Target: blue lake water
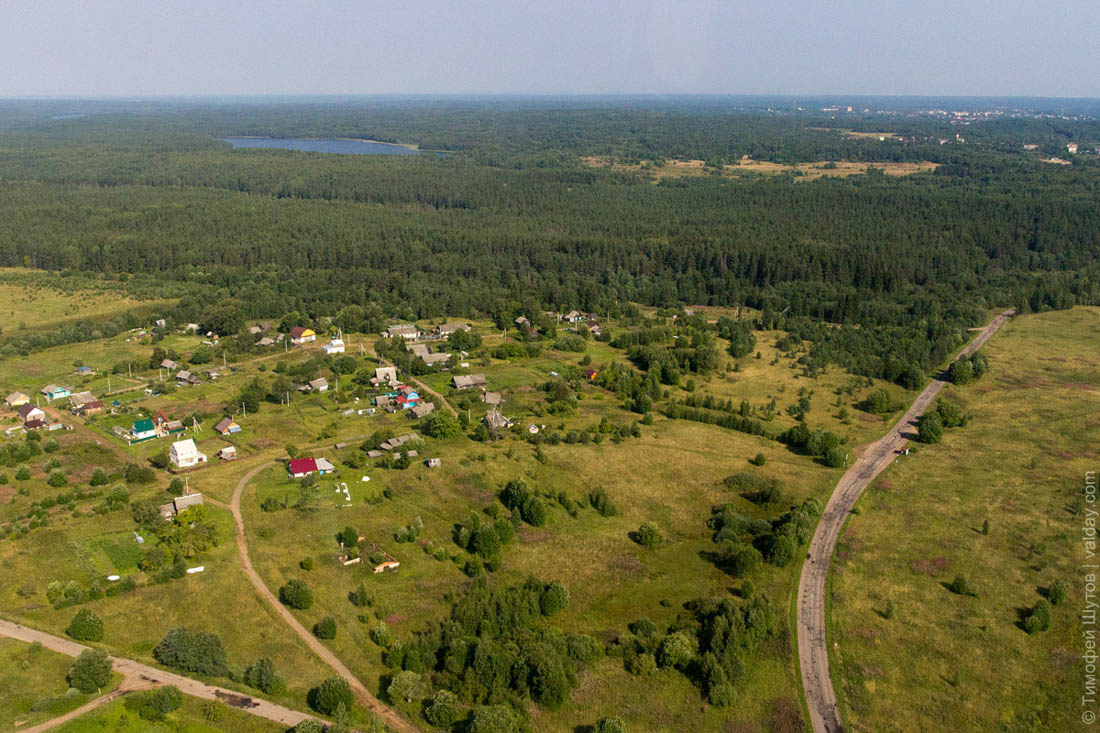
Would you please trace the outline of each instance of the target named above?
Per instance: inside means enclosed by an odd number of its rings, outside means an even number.
[[[403,146],[372,141],[341,139],[264,138],[250,138],[231,137],[221,139],[228,142],[235,148],[273,148],[312,152],[340,154],[376,155],[418,155],[421,151]]]

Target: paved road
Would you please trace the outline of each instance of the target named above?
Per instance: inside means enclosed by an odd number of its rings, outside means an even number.
[[[264,463],[251,470],[242,477],[235,488],[230,505],[236,524],[236,540],[241,564],[246,576],[264,601],[268,603],[290,627],[323,661],[348,682],[360,703],[389,726],[400,733],[415,733],[419,730],[396,712],[379,701],[343,663],[340,659],[303,626],[297,619],[277,598],[266,585],[253,566],[249,557],[243,519],[240,507],[242,493],[251,479],[273,464]]]
[[[117,692],[123,694],[138,689],[145,689],[162,685],[174,685],[187,695],[210,700],[220,700],[237,709],[291,727],[314,716],[284,707],[265,700],[253,698],[235,691],[211,685],[186,677],[158,669],[126,658],[111,656],[115,671],[124,675],[125,681]],[[75,657],[88,648],[70,640],[0,619],[0,635],[31,643],[39,642],[45,647],[57,652]],[[45,730],[106,702],[107,695],[91,702],[82,708],[28,730]]]
[[[874,478],[894,460],[903,442],[914,435],[913,424],[933,402],[946,383],[937,376],[920,394],[902,417],[885,436],[870,444],[839,481],[825,508],[809,547],[808,558],[803,565],[797,596],[797,624],[798,652],[803,686],[813,729],[817,733],[839,733],[843,730],[834,688],[831,680],[825,630],[826,584],[830,560],[848,515],[862,493]],[[969,356],[979,349],[1001,326],[1013,311],[999,313],[957,356]]]

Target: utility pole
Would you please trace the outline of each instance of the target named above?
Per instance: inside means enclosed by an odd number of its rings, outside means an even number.
[[[128,370],[129,378],[132,379],[132,364],[128,362]]]
[[[241,404],[243,413],[243,417],[246,418],[247,416],[247,412],[246,405],[243,401]]]

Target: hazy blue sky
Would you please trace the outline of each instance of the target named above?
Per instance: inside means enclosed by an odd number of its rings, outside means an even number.
[[[608,93],[952,94],[1100,97],[1100,7],[1095,0],[770,0],[711,2],[660,0],[518,0],[495,2],[472,0],[407,0],[403,2],[188,0],[0,0],[0,95],[326,94],[347,93]]]

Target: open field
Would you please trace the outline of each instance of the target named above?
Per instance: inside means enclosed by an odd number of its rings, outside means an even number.
[[[922,445],[881,476],[861,500],[838,547],[830,613],[838,696],[853,730],[883,730],[907,719],[909,729],[932,731],[949,729],[1068,730],[1080,719],[1082,628],[1078,613],[1084,604],[1080,563],[1087,562],[1077,539],[1084,517],[1085,472],[1097,470],[1095,439],[1100,398],[1100,310],[1093,307],[1014,318],[982,349],[990,361],[990,372],[977,382],[947,390],[944,395],[963,404],[972,417],[968,425],[947,432],[941,445]],[[1067,598],[1054,608],[1051,630],[1027,635],[1021,621],[1057,580],[1068,585]],[[954,595],[944,586],[962,574],[977,595]]]
[[[0,731],[24,729],[71,711],[90,701],[94,697],[69,688],[66,678],[73,661],[71,657],[34,645],[0,636]],[[106,693],[114,688],[120,678],[116,674],[112,684],[102,692]]]
[[[173,304],[174,300],[139,301],[126,296],[106,282],[97,290],[84,289],[73,291],[62,289],[56,280],[47,285],[41,282],[45,276],[28,277],[28,271],[14,268],[0,268],[0,311],[7,325],[2,331],[6,335],[20,331],[54,328],[79,320],[96,320],[108,318],[132,310],[146,312]]]
[[[179,709],[167,715],[165,721],[155,722],[143,719],[135,712],[126,707],[127,699],[116,700],[94,711],[62,725],[56,729],[60,733],[98,733],[105,730],[123,733],[283,733],[285,727],[222,704],[215,704],[185,695]]]
[[[792,165],[751,159],[746,156],[733,164],[724,164],[720,168],[708,167],[703,159],[684,160],[670,159],[658,164],[648,160],[637,164],[619,164],[598,156],[582,157],[583,165],[596,168],[609,168],[616,171],[640,173],[656,181],[667,178],[713,175],[732,177],[754,174],[769,176],[786,174],[794,176],[796,180],[813,180],[825,177],[843,177],[866,174],[871,167],[891,176],[904,176],[933,171],[939,165],[931,162],[865,162],[833,161],[800,163]]]

